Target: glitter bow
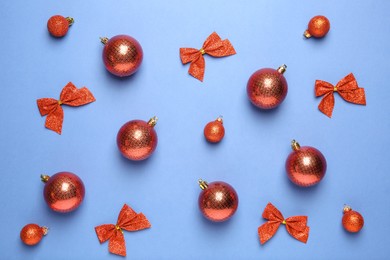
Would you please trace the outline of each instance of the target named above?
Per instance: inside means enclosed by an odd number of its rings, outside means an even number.
[[[101,244],[109,239],[109,252],[122,256],[126,256],[126,248],[123,230],[130,231],[136,231],[152,227],[147,218],[141,213],[137,213],[125,203],[119,214],[118,219],[116,225],[110,224],[105,224],[95,227],[95,231]]]
[[[51,98],[42,98],[37,100],[37,104],[41,115],[43,116],[47,115],[45,126],[47,128],[61,134],[64,115],[61,105],[65,104],[66,105],[75,107],[87,104],[95,101],[95,99],[91,92],[85,87],[78,89],[73,85],[70,81],[63,89],[60,95],[60,99],[58,100]]]
[[[285,219],[279,210],[274,206],[270,203],[268,203],[261,216],[269,221],[262,225],[258,229],[258,234],[260,239],[260,243],[263,244],[269,240],[276,232],[280,225],[281,224],[286,225],[287,232],[292,236],[298,240],[305,243],[307,242],[309,234],[309,228],[307,225],[307,216],[295,216]]]
[[[324,81],[320,80],[316,80],[315,85],[315,93],[316,97],[325,95],[318,106],[319,110],[329,117],[331,118],[335,102],[334,97],[334,92],[338,92],[343,99],[347,101],[355,104],[366,105],[365,93],[364,88],[359,88],[354,76],[351,72],[349,75],[348,75],[338,82],[336,86]]]
[[[201,81],[203,81],[205,69],[205,61],[203,55],[208,54],[215,57],[222,57],[232,55],[236,53],[234,48],[228,39],[222,40],[221,39],[216,32],[213,32],[206,40],[200,50],[193,48],[180,48],[180,57],[183,64],[187,64],[187,63],[191,62],[189,70],[189,74]]]

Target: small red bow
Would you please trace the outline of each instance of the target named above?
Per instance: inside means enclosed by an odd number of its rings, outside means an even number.
[[[288,233],[295,238],[300,241],[306,243],[308,239],[309,233],[309,229],[310,229],[307,225],[307,216],[295,216],[285,219],[279,210],[274,206],[270,203],[268,203],[261,216],[269,221],[262,225],[258,229],[258,234],[260,239],[260,243],[263,244],[269,240],[276,232],[280,225],[281,224],[285,224]]]
[[[355,104],[366,105],[365,93],[364,88],[359,88],[354,76],[351,72],[349,75],[348,75],[338,82],[336,86],[324,81],[320,80],[316,80],[315,85],[315,93],[316,97],[324,95],[324,96],[320,103],[318,107],[320,111],[331,118],[335,102],[334,97],[334,92],[338,92],[343,99],[347,101]]]
[[[51,98],[42,98],[37,100],[37,104],[41,115],[42,116],[48,115],[45,122],[45,127],[54,131],[61,135],[64,113],[61,105],[64,104],[75,107],[87,104],[95,101],[95,99],[91,92],[85,87],[78,89],[73,85],[70,81],[63,89],[60,95],[60,99],[58,100]]]
[[[119,255],[126,256],[126,248],[123,230],[130,231],[136,231],[152,227],[147,218],[141,213],[137,213],[131,208],[127,205],[125,203],[119,214],[118,219],[116,225],[110,224],[105,224],[95,227],[95,231],[101,244],[109,239],[109,252]]]
[[[193,48],[180,48],[180,57],[183,64],[191,62],[189,70],[189,74],[201,81],[203,81],[205,69],[205,62],[203,54],[208,54],[215,57],[222,57],[232,55],[236,53],[234,48],[228,39],[222,40],[221,39],[216,32],[213,32],[206,40],[200,50]]]

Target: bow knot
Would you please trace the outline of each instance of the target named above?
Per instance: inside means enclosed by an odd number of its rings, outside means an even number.
[[[141,213],[137,213],[125,203],[119,214],[117,222],[115,225],[111,224],[105,224],[95,227],[95,231],[100,242],[102,243],[108,240],[109,242],[109,252],[122,256],[126,256],[126,248],[123,230],[130,231],[136,231],[152,227],[147,218]]]
[[[61,105],[65,104],[69,106],[75,106],[73,107],[84,105],[95,101],[93,94],[85,87],[78,89],[73,85],[70,81],[62,90],[60,95],[60,99],[58,100],[51,98],[42,98],[37,100],[37,103],[41,116],[47,115],[45,123],[45,127],[58,133],[61,134],[64,115]]]
[[[265,223],[258,228],[258,234],[260,239],[260,243],[263,244],[273,237],[280,225],[281,224],[286,225],[287,232],[296,239],[302,242],[306,243],[308,239],[310,229],[307,225],[307,216],[295,216],[284,219],[284,218],[280,211],[274,206],[270,203],[268,203],[262,215],[262,216],[269,221]]]
[[[316,97],[325,95],[318,106],[319,110],[329,117],[333,116],[332,115],[335,102],[334,97],[334,92],[338,92],[341,97],[348,102],[362,105],[366,105],[365,92],[364,88],[359,88],[354,75],[351,73],[345,77],[341,80],[334,86],[328,82],[320,80],[316,80],[315,85],[315,93]]]
[[[204,77],[205,67],[205,61],[203,55],[208,54],[214,57],[222,57],[232,55],[236,53],[234,48],[228,39],[222,40],[216,32],[213,32],[206,40],[203,45],[201,49],[189,48],[180,48],[180,57],[183,64],[186,64],[190,62],[189,74],[194,77],[203,82]]]

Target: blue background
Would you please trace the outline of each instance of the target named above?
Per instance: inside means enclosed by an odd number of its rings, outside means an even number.
[[[0,103],[1,183],[1,224],[0,259],[120,259],[108,252],[108,243],[100,244],[93,229],[97,225],[116,222],[117,216],[124,203],[145,214],[153,225],[151,229],[133,233],[125,232],[128,259],[277,259],[284,258],[307,259],[351,259],[384,258],[390,256],[389,152],[390,138],[388,52],[390,29],[390,1],[346,1],[330,0],[270,1],[182,0],[160,1],[43,1],[12,0],[0,2],[1,29],[1,88]],[[276,68],[285,62],[288,66],[285,76],[289,85],[288,96],[279,108],[265,112],[253,107],[246,97],[246,83],[253,71],[266,67]],[[158,147],[152,157],[138,164],[122,158],[116,147],[116,133],[125,122],[135,119],[147,120],[154,115],[160,117],[156,129],[159,139]],[[144,59],[140,70],[132,77],[121,79],[108,74],[102,62],[100,36],[112,37],[118,34],[127,34],[136,38],[144,49]],[[299,188],[289,182],[284,167],[292,139],[321,150],[328,162],[327,174],[319,185],[308,189]],[[43,173],[51,175],[60,171],[71,171],[81,177],[86,187],[86,197],[80,208],[69,214],[59,214],[49,210],[42,196],[43,185],[39,176]],[[240,198],[239,209],[231,220],[220,224],[207,221],[198,210],[197,201],[200,191],[197,181],[200,177],[210,182],[220,180],[230,183],[236,190]],[[96,102],[78,108],[64,107],[65,117],[62,136],[44,128],[45,117],[40,116],[36,103],[37,98],[48,97],[58,98],[61,90],[70,80],[78,87],[87,86],[97,98]],[[314,96],[314,81],[320,79],[335,84],[352,71],[360,86],[366,89],[367,107],[346,103],[336,94],[333,118],[329,119],[316,108],[321,99]],[[179,57],[179,47],[200,48],[207,36],[214,31],[232,42],[238,54],[225,58],[206,57],[206,71],[203,83],[188,75],[188,65],[182,66]],[[265,222],[260,215],[268,202],[272,202],[285,216],[308,215],[310,230],[308,243],[304,244],[292,238],[282,226],[271,240],[261,247],[256,228]],[[19,239],[19,231],[26,223],[36,223],[50,227],[49,234],[35,247],[25,246]],[[305,40],[302,35],[310,18],[319,14],[327,16],[331,23],[331,29],[326,38]],[[345,202],[364,216],[365,226],[359,234],[348,234],[341,226],[342,209]],[[46,28],[47,21],[54,13],[72,17],[76,20],[65,38],[59,39],[50,37]],[[223,114],[226,134],[222,142],[215,145],[207,143],[203,136],[203,126]]]

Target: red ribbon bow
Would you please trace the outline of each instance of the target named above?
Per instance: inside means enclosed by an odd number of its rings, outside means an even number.
[[[261,216],[269,221],[262,225],[258,229],[258,234],[260,239],[260,243],[263,244],[269,240],[276,232],[280,225],[281,224],[285,224],[288,233],[295,238],[300,241],[306,243],[308,239],[309,233],[309,229],[310,229],[307,225],[307,216],[295,216],[285,219],[279,210],[274,206],[270,203],[268,203]]]
[[[63,89],[60,95],[60,99],[58,100],[51,98],[42,98],[37,100],[37,104],[41,115],[42,116],[48,115],[45,122],[45,127],[58,133],[61,134],[64,115],[61,105],[64,104],[75,107],[87,104],[95,101],[95,99],[91,92],[85,87],[78,89],[73,85],[70,81]]]
[[[208,54],[215,57],[222,57],[232,55],[236,53],[234,48],[228,39],[222,40],[216,32],[213,32],[206,40],[200,50],[193,48],[180,48],[180,57],[183,64],[187,64],[187,63],[191,62],[189,70],[189,74],[201,81],[203,81],[205,69],[205,62],[203,54]]]
[[[336,86],[324,81],[320,80],[316,80],[315,85],[315,93],[316,97],[324,95],[324,96],[320,103],[318,107],[320,111],[331,118],[335,102],[334,97],[334,92],[338,92],[343,99],[347,101],[355,104],[366,105],[365,93],[364,88],[359,88],[354,75],[351,73],[338,82]]]
[[[136,231],[152,227],[147,218],[141,213],[137,213],[125,203],[119,214],[118,219],[116,225],[110,224],[105,224],[95,227],[95,231],[101,244],[109,239],[109,252],[122,256],[126,256],[126,248],[123,230],[130,231]]]

